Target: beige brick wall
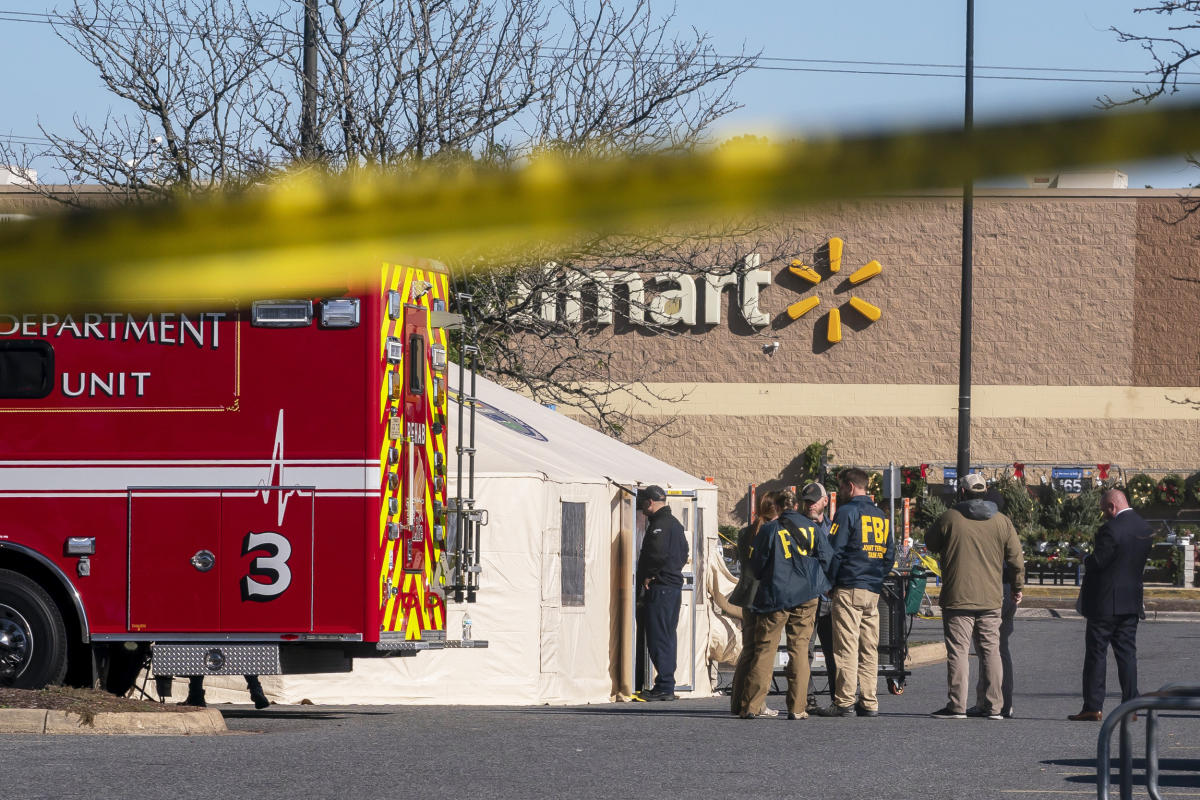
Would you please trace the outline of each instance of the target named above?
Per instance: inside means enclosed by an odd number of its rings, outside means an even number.
[[[1200,258],[1200,214],[1181,218],[1181,206],[1177,200],[1164,199],[1148,200],[1139,202],[1138,218],[1135,316],[1133,359],[1133,384],[1147,386],[1200,384]]]
[[[649,352],[657,360],[657,381],[700,380],[786,382],[819,373],[824,382],[956,382],[957,374],[960,277],[960,202],[954,198],[898,198],[838,204],[809,211],[788,219],[800,257],[810,264],[816,247],[835,234],[845,241],[842,272],[813,287],[786,272],[787,248],[760,251],[765,260],[780,257],[774,285],[762,289],[761,307],[775,317],[772,326],[756,331],[736,319],[729,323],[733,302],[726,294],[722,325],[654,336],[628,326],[602,329],[596,336],[611,341],[623,377],[636,379]],[[977,202],[975,224],[975,382],[1001,384],[1130,385],[1137,289],[1135,272],[1140,214],[1138,198],[1070,198],[984,197]],[[841,307],[845,329],[842,343],[831,347],[824,342],[825,316],[832,307]],[[858,287],[849,287],[845,275],[873,258],[882,262],[884,274]],[[817,310],[794,322],[782,314],[787,305],[815,292],[822,300]],[[871,324],[845,304],[853,294],[882,308],[883,318]],[[762,344],[777,339],[782,347],[771,359],[762,354]]]
[[[883,319],[867,326],[853,309],[843,308],[844,341],[832,348],[823,343],[824,327],[811,314],[793,323],[780,319],[759,333],[737,323],[655,337],[636,330],[604,330],[629,378],[641,376],[657,382],[784,383],[827,384],[833,416],[739,416],[735,407],[726,414],[680,416],[671,431],[642,448],[694,474],[715,476],[721,489],[721,522],[739,521],[749,483],[794,484],[799,478],[799,455],[810,442],[832,440],[839,464],[953,462],[956,450],[955,417],[854,417],[838,405],[837,383],[957,384],[961,213],[958,198],[924,197],[840,203],[801,213],[786,220],[807,248],[806,261],[818,244],[834,234],[846,240],[842,274],[818,286],[822,314],[855,294],[883,308]],[[1178,199],[1129,194],[1121,196],[1064,197],[1052,195],[978,198],[976,205],[974,383],[1004,386],[1200,387],[1200,217],[1180,219]],[[1137,469],[1193,471],[1200,468],[1200,408],[1193,419],[1124,418],[1074,419],[1061,408],[1029,417],[973,419],[972,462],[1111,463]],[[813,288],[789,275],[781,262],[774,285],[763,290],[762,308],[776,315]],[[874,258],[883,263],[883,275],[859,287],[839,286],[846,273]],[[651,377],[639,373],[648,353],[660,366]],[[782,344],[776,356],[763,356],[760,345],[774,339]]]

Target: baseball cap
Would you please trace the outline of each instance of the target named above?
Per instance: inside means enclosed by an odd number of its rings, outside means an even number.
[[[801,499],[808,502],[816,502],[826,497],[828,493],[822,484],[813,482],[804,486],[801,492]]]
[[[987,488],[985,477],[978,473],[968,473],[963,480],[963,486],[966,491],[971,492],[985,492]]]
[[[637,507],[642,510],[650,501],[664,501],[668,498],[663,488],[657,485],[649,485],[638,490],[637,501]]]
[[[667,495],[663,488],[657,485],[650,485],[639,490],[639,495],[644,495],[647,499],[657,501],[663,501],[667,499]]]

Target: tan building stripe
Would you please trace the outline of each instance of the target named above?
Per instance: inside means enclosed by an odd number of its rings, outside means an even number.
[[[625,412],[644,416],[708,416],[933,417],[957,417],[958,385],[874,384],[652,383],[645,388],[630,387],[627,403],[615,402]],[[973,388],[973,418],[1115,419],[1200,420],[1200,407],[1181,402],[1190,397],[1200,402],[1200,387],[1135,387],[979,385]]]

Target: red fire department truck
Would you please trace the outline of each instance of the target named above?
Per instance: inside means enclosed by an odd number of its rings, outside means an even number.
[[[344,671],[354,657],[407,654],[424,649],[485,643],[446,640],[446,598],[473,601],[478,585],[478,515],[469,497],[447,500],[447,329],[462,318],[447,311],[448,277],[435,263],[384,265],[378,289],[339,291],[313,298],[264,298],[246,305],[217,299],[183,310],[0,314],[0,684],[34,688],[71,677],[123,690],[151,652],[154,674],[175,675]]]

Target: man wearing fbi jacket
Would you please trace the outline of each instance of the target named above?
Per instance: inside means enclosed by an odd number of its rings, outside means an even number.
[[[831,528],[833,555],[828,574],[832,585],[834,652],[837,674],[833,703],[829,707],[817,709],[818,715],[829,717],[861,716],[878,717],[877,689],[879,621],[878,604],[884,578],[891,570],[895,556],[895,545],[889,521],[867,495],[868,475],[860,469],[850,467],[839,475],[839,505]],[[862,695],[856,705],[856,691]]]

